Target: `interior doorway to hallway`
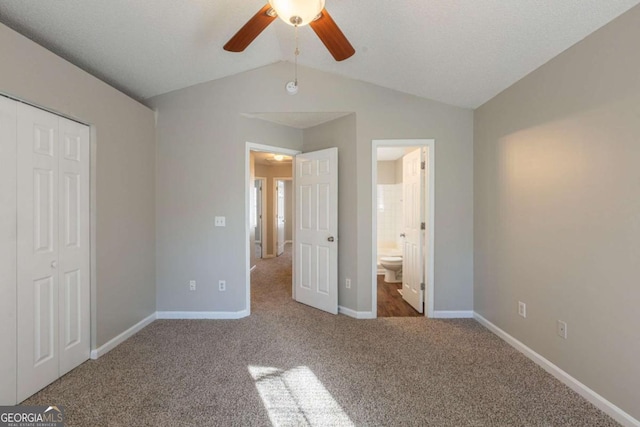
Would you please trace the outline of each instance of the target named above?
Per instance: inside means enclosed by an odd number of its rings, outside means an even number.
[[[286,243],[292,243],[293,237],[293,205],[292,156],[275,153],[250,151],[250,159],[253,163],[254,178],[250,188],[251,200],[251,223],[254,254],[255,259],[267,259],[282,255]]]
[[[374,140],[372,146],[372,216],[373,220],[372,241],[372,301],[378,317],[433,316],[434,308],[434,212],[435,144],[433,140]]]
[[[250,307],[251,297],[251,273],[261,262],[265,271],[273,270],[264,268],[266,262],[278,260],[277,264],[278,270],[287,269],[290,277],[292,268],[291,251],[293,236],[293,157],[299,152],[292,150],[284,149],[256,144],[248,144],[246,187],[248,196],[247,205],[248,210],[247,227],[248,251],[247,256],[248,263],[247,272],[247,307]]]

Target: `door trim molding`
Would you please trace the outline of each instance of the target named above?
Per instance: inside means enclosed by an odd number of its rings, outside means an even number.
[[[244,187],[245,191],[245,236],[244,240],[245,250],[245,311],[245,316],[249,316],[251,312],[250,285],[251,282],[250,277],[251,272],[250,257],[250,250],[252,250],[250,243],[250,187],[251,183],[250,156],[250,151],[257,151],[294,156],[302,152],[299,150],[273,146],[246,141],[245,146],[244,166],[245,170],[245,183]]]
[[[372,256],[371,267],[372,281],[371,286],[372,304],[371,311],[377,318],[377,208],[376,204],[377,196],[377,147],[401,147],[405,146],[426,147],[429,165],[428,171],[429,197],[425,201],[429,219],[428,226],[428,257],[425,264],[427,272],[426,306],[424,312],[426,317],[434,317],[435,307],[434,301],[435,287],[435,276],[434,272],[435,262],[435,168],[436,164],[435,139],[373,139],[372,143],[371,162],[372,172],[371,186],[372,240]]]

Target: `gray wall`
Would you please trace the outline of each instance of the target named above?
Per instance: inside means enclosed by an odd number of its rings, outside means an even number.
[[[0,23],[0,91],[78,119],[93,125],[92,143],[96,157],[92,172],[95,179],[96,227],[96,286],[92,314],[97,330],[92,331],[92,345],[100,346],[155,311],[155,144],[154,115],[151,110],[8,28]]]
[[[246,250],[249,242],[246,238],[245,201],[245,164],[246,142],[296,149],[302,148],[302,131],[260,120],[243,117],[236,103],[262,88],[255,82],[248,82],[247,90],[235,91],[241,84],[233,83],[238,77],[189,88],[150,100],[158,111],[157,139],[157,310],[162,311],[214,311],[237,312],[245,309]],[[214,227],[214,216],[226,216],[226,227]],[[188,289],[188,280],[197,280],[197,290],[193,292]],[[218,280],[226,280],[226,292],[218,292]]]
[[[638,396],[640,389],[640,317],[638,313],[640,268],[640,56],[637,49],[640,36],[640,6],[631,10],[529,75],[475,111],[475,268],[474,307],[477,312],[634,417],[640,419]],[[565,341],[555,334],[558,318],[568,323],[568,337]],[[517,317],[517,301],[527,303],[527,319]]]
[[[300,92],[292,97],[282,88],[293,68],[290,63],[277,63],[238,75],[198,85],[153,98],[148,101],[158,112],[157,143],[158,181],[157,242],[158,309],[239,311],[245,309],[245,242],[244,163],[244,141],[268,143],[298,149],[302,148],[302,139],[273,138],[260,132],[252,132],[242,112],[356,112],[356,139],[347,156],[349,171],[342,176],[340,192],[347,191],[351,193],[353,212],[346,213],[344,227],[352,230],[351,243],[355,249],[350,264],[342,266],[342,274],[353,278],[352,297],[348,301],[341,299],[340,304],[359,311],[371,311],[372,216],[371,185],[371,143],[372,139],[431,138],[436,139],[436,310],[471,310],[473,278],[473,115],[471,110],[459,108],[299,66]],[[188,295],[186,281],[193,277],[204,281],[205,286],[225,277],[228,289],[226,293],[209,292],[199,297]],[[227,215],[226,229],[212,229],[211,218],[215,215]]]

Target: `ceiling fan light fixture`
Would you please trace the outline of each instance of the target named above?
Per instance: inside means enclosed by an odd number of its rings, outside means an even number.
[[[321,12],[325,5],[325,0],[269,0],[270,5],[281,19],[288,24],[294,26],[303,26],[312,22]]]

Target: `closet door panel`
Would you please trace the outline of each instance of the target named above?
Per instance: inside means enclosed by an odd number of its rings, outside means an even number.
[[[0,95],[0,296],[0,344],[0,399],[0,405],[12,405],[16,403],[16,282],[16,239],[17,235],[16,212],[16,136],[17,102]]]
[[[58,134],[58,116],[20,103],[18,107],[17,132],[17,328],[17,383],[17,397],[20,402],[59,377],[58,331],[59,327],[58,295],[59,291],[58,254],[58,226],[59,222],[58,191],[58,157],[59,153]]]
[[[90,133],[88,127],[64,118],[59,118],[61,151],[59,167],[59,192],[60,196],[59,213],[60,244],[59,249],[59,267],[61,284],[59,292],[60,328],[60,375],[63,375],[89,358],[90,354],[90,250],[89,179],[89,141]]]

